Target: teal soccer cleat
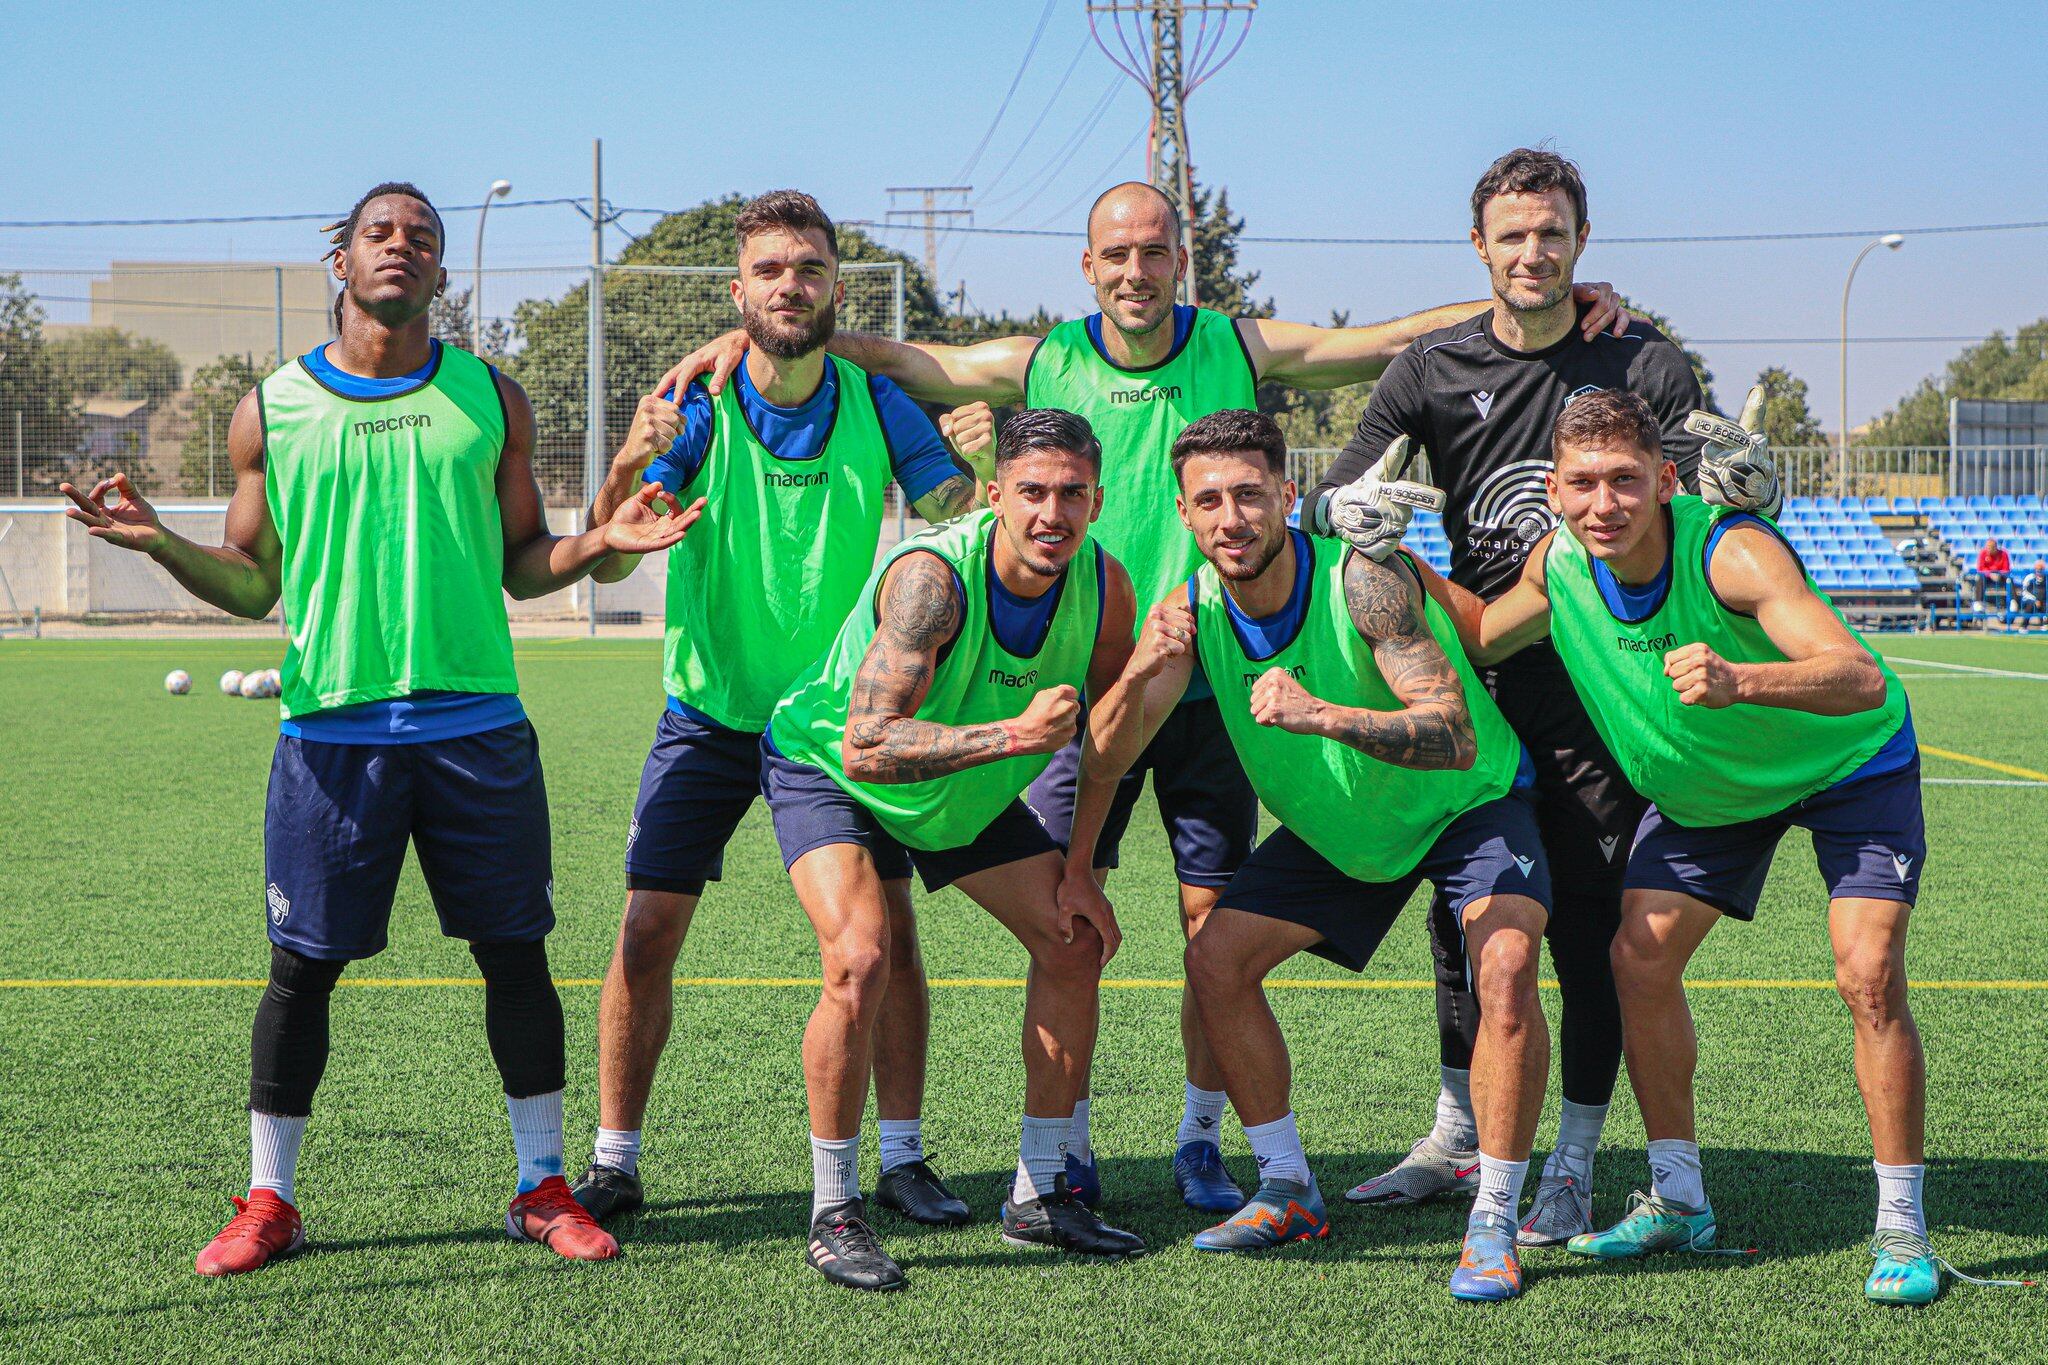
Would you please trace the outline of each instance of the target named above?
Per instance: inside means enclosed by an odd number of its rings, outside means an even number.
[[[1632,1259],[1667,1250],[1715,1252],[1718,1231],[1711,1207],[1692,1208],[1637,1191],[1631,1197],[1628,1214],[1619,1223],[1603,1231],[1584,1233],[1570,1239],[1565,1248],[1574,1254],[1605,1260]]]
[[[1869,1249],[1876,1260],[1864,1287],[1865,1296],[1873,1302],[1914,1306],[1922,1306],[1933,1302],[1941,1293],[1941,1264],[1925,1237],[1905,1230],[1884,1228],[1873,1236]]]

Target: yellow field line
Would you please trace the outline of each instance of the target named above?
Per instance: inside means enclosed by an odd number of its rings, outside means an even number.
[[[1922,743],[1920,747],[1922,752],[1946,759],[1972,765],[2014,776],[2048,783],[2048,773],[2028,768],[1934,747]]]
[[[262,988],[266,981],[252,978],[95,978],[39,979],[0,979],[0,990],[111,989]],[[1270,979],[1266,987],[1283,990],[1418,991],[1434,989],[1431,979]],[[1835,982],[1824,979],[1754,979],[1687,980],[1686,987],[1696,990],[1834,990]],[[706,988],[820,988],[819,978],[773,977],[700,977],[674,979],[675,986]],[[2048,980],[1962,980],[1911,980],[1911,990],[1992,991],[2048,991]],[[482,987],[483,978],[342,977],[338,985],[357,988],[415,988]],[[1027,984],[1023,978],[935,978],[928,985],[943,989],[1021,989]],[[1184,984],[1179,978],[1106,979],[1100,983],[1106,989],[1141,990],[1180,990]],[[602,985],[601,978],[562,978],[555,983],[562,988],[590,988]],[[1557,981],[1543,980],[1544,989],[1557,989]]]

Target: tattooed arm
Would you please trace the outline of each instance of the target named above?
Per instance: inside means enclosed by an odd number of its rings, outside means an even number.
[[[940,652],[959,632],[964,607],[951,569],[933,554],[915,553],[898,560],[888,571],[878,596],[878,629],[852,685],[847,728],[841,748],[844,773],[858,782],[901,783],[929,780],[1010,755],[1052,752],[1068,741],[1078,725],[1079,699],[1073,687],[1060,687],[1037,693],[1019,718],[968,726],[949,726],[915,718],[925,698]]]
[[[1354,553],[1347,558],[1344,580],[1347,601],[1354,626],[1370,644],[1380,672],[1404,708],[1393,712],[1339,706],[1311,696],[1284,669],[1272,668],[1255,685],[1251,699],[1254,717],[1262,724],[1336,740],[1393,765],[1421,770],[1470,769],[1476,757],[1476,737],[1459,676],[1427,627],[1421,586],[1397,560],[1380,564]]]
[[[965,474],[957,474],[948,478],[922,497],[912,502],[912,511],[933,525],[954,519],[974,510],[978,506],[977,481]]]

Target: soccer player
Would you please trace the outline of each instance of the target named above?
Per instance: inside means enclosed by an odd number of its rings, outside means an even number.
[[[1460,588],[1441,585],[1477,658],[1496,660],[1547,632],[1592,720],[1634,786],[1652,802],[1633,838],[1614,962],[1626,1035],[1628,1073],[1644,1117],[1652,1182],[1615,1227],[1571,1238],[1570,1251],[1604,1260],[1714,1247],[1718,1228],[1703,1185],[1692,1085],[1698,1050],[1681,974],[1704,937],[1721,919],[1752,920],[1778,840],[1793,825],[1811,832],[1828,902],[1837,986],[1854,1022],[1855,1070],[1871,1127],[1879,1192],[1870,1299],[1922,1305],[1939,1294],[1941,1264],[1928,1244],[1923,1210],[1925,1062],[1907,997],[1904,944],[1925,856],[1918,753],[1905,694],[1889,668],[1841,618],[1772,524],[1677,492],[1676,466],[1663,455],[1658,417],[1640,396],[1606,389],[1573,403],[1556,422],[1547,494],[1562,524],[1534,547],[1513,588],[1487,604]]]
[[[833,348],[869,369],[891,375],[916,399],[949,404],[981,402],[1067,409],[1088,419],[1106,448],[1104,516],[1092,534],[1132,573],[1140,602],[1153,603],[1200,566],[1200,558],[1173,512],[1172,442],[1191,421],[1216,410],[1254,408],[1262,382],[1321,390],[1373,379],[1414,338],[1484,310],[1484,301],[1447,306],[1371,327],[1326,328],[1174,305],[1175,285],[1190,269],[1173,203],[1151,185],[1131,181],[1102,193],[1089,212],[1081,267],[1100,311],[1059,325],[1047,337],[1014,336],[963,347],[900,343],[871,335],[839,335]],[[1118,864],[1121,837],[1150,772],[1176,869],[1183,931],[1192,935],[1254,843],[1257,800],[1225,735],[1205,681],[1197,674],[1179,708],[1126,778],[1097,851],[1104,876]],[[1244,1197],[1225,1171],[1216,1138],[1226,1100],[1189,1000],[1183,996],[1181,1030],[1188,1068],[1174,1164],[1175,1182],[1188,1206],[1207,1212],[1233,1212]],[[1078,741],[1056,757],[1026,799],[1059,839],[1070,831],[1079,764]],[[1085,1087],[1076,1115],[1071,1177],[1086,1202],[1100,1198]],[[709,371],[713,388],[736,362],[745,339],[734,333],[685,359],[664,382]],[[1629,323],[1607,285],[1579,286],[1589,310],[1574,322],[1587,335]]]
[[[1106,688],[1130,653],[1134,606],[1128,575],[1087,533],[1101,505],[1100,449],[1084,420],[1062,411],[1027,410],[1003,426],[988,509],[906,539],[877,569],[829,650],[797,681],[775,712],[766,736],[765,791],[791,881],[819,936],[824,988],[803,1040],[815,1183],[808,1261],[833,1282],[860,1289],[901,1289],[906,1279],[866,1224],[857,1174],[860,1122],[880,1004],[893,989],[885,884],[917,868],[929,890],[954,883],[1013,933],[1031,955],[1024,1009],[1025,1098],[1018,1167],[1001,1217],[1004,1240],[1096,1256],[1131,1257],[1145,1250],[1141,1239],[1105,1225],[1072,1195],[1064,1168],[1074,1103],[1096,1039],[1098,975],[1119,941],[1114,915],[1100,896],[1076,910],[1058,899],[1062,861],[1056,841],[1017,798],[1079,726],[1081,688]]]
[[[485,1030],[504,1085],[518,1167],[518,1191],[504,1219],[509,1233],[572,1259],[609,1259],[619,1247],[574,1200],[563,1178],[564,1024],[544,945],[554,923],[548,811],[535,735],[519,701],[504,596],[535,597],[572,584],[614,552],[649,553],[680,542],[701,508],[657,512],[651,485],[607,524],[570,537],[548,535],[531,466],[535,420],[522,388],[473,355],[429,338],[429,306],[445,286],[442,221],[424,195],[407,183],[376,185],[335,228],[332,269],[340,285],[338,338],[275,370],[237,404],[227,439],[235,477],[222,546],[202,547],[168,530],[121,473],[82,493],[67,484],[71,515],[99,540],[148,554],[194,595],[236,615],[261,619],[282,597],[289,636],[282,674],[282,717],[264,818],[270,975],[254,1020],[250,1101],[253,1165],[248,1198],[195,1262],[204,1275],[246,1273],[304,1244],[294,1167],[328,1053],[330,993],[348,963],[380,953],[408,840],[414,845],[444,933],[467,940],[485,981]]]
[[[922,517],[941,522],[974,507],[976,480],[957,466],[930,420],[895,384],[825,352],[843,294],[835,226],[811,195],[783,189],[752,200],[737,217],[738,261],[730,292],[752,344],[732,383],[715,397],[698,383],[674,397],[646,396],[591,510],[592,524],[604,524],[649,484],[707,500],[702,522],[668,560],[664,679],[666,694],[626,838],[626,907],[599,1005],[600,1118],[591,1165],[576,1186],[577,1198],[600,1220],[641,1206],[640,1137],[655,1073],[672,1025],[674,965],[706,882],[720,878],[724,848],[760,791],[761,737],[773,708],[798,673],[826,650],[874,564],[891,477]],[[928,1006],[906,874],[885,885],[892,920],[893,986],[883,1006],[875,1086],[882,1136],[878,1202],[922,1223],[957,1224],[971,1215],[926,1161],[920,1127]],[[633,561],[621,555],[596,573],[603,582],[631,573]],[[985,418],[961,443],[977,450],[993,437]]]
[[[1685,355],[1649,323],[1632,320],[1618,335],[1588,330],[1573,291],[1573,277],[1589,239],[1586,193],[1576,166],[1549,151],[1519,149],[1489,166],[1472,193],[1472,242],[1491,275],[1492,307],[1420,338],[1389,365],[1346,448],[1307,500],[1301,525],[1369,547],[1385,534],[1373,466],[1398,436],[1426,448],[1433,482],[1446,492],[1452,580],[1486,598],[1502,593],[1554,519],[1543,497],[1551,427],[1558,413],[1582,392],[1615,387],[1641,394],[1658,417],[1680,480],[1694,487],[1702,440],[1686,431],[1686,417],[1704,403]],[[1609,961],[1629,843],[1644,806],[1585,714],[1552,650],[1538,645],[1481,677],[1536,764],[1539,815],[1557,897],[1546,933],[1563,1000],[1559,1046],[1563,1103],[1557,1137],[1521,1232],[1523,1245],[1554,1245],[1590,1227],[1592,1164],[1622,1056],[1621,1028]],[[1435,1125],[1397,1166],[1347,1193],[1352,1202],[1395,1206],[1471,1189],[1477,1176],[1476,1125],[1467,1070],[1478,1017],[1456,924],[1440,901],[1430,918],[1436,969],[1442,1081]],[[1703,472],[1709,496],[1775,511],[1776,477],[1761,446],[1732,448]]]
[[[1282,822],[1233,877],[1187,952],[1188,980],[1210,1048],[1261,1171],[1258,1191],[1235,1215],[1194,1238],[1198,1250],[1254,1250],[1329,1234],[1327,1214],[1304,1153],[1289,1099],[1291,1058],[1261,986],[1271,969],[1304,950],[1361,971],[1416,886],[1427,878],[1459,920],[1484,1004],[1473,1066],[1480,1126],[1480,1188],[1450,1292],[1462,1299],[1506,1299],[1521,1292],[1514,1215],[1543,1098],[1549,1036],[1537,997],[1536,966],[1550,888],[1519,743],[1474,678],[1447,616],[1426,598],[1412,564],[1386,541],[1384,562],[1288,526],[1295,499],[1282,431],[1262,413],[1230,410],[1194,422],[1173,445],[1180,513],[1207,563],[1153,607],[1127,668],[1092,714],[1064,894],[1077,905],[1096,895],[1092,850],[1118,776],[1177,704],[1199,665],[1214,689],[1223,725],[1263,802]]]

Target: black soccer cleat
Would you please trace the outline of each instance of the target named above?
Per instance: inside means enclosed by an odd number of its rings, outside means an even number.
[[[917,1223],[932,1226],[959,1226],[971,1220],[969,1205],[950,1191],[926,1160],[920,1159],[896,1167],[882,1174],[876,1185],[874,1197],[877,1204]]]
[[[1108,1226],[1072,1193],[1063,1174],[1055,1179],[1053,1193],[1020,1204],[1006,1199],[1001,1212],[1003,1240],[1014,1245],[1046,1247],[1076,1255],[1121,1259],[1142,1256],[1148,1248],[1137,1235]]]
[[[884,1252],[877,1237],[865,1220],[864,1201],[858,1197],[820,1211],[811,1227],[806,1260],[833,1283],[853,1289],[888,1292],[903,1289],[908,1281],[899,1265]]]
[[[615,1215],[629,1213],[640,1208],[644,1202],[642,1185],[637,1175],[593,1161],[572,1189],[573,1196],[589,1215],[600,1224]]]

